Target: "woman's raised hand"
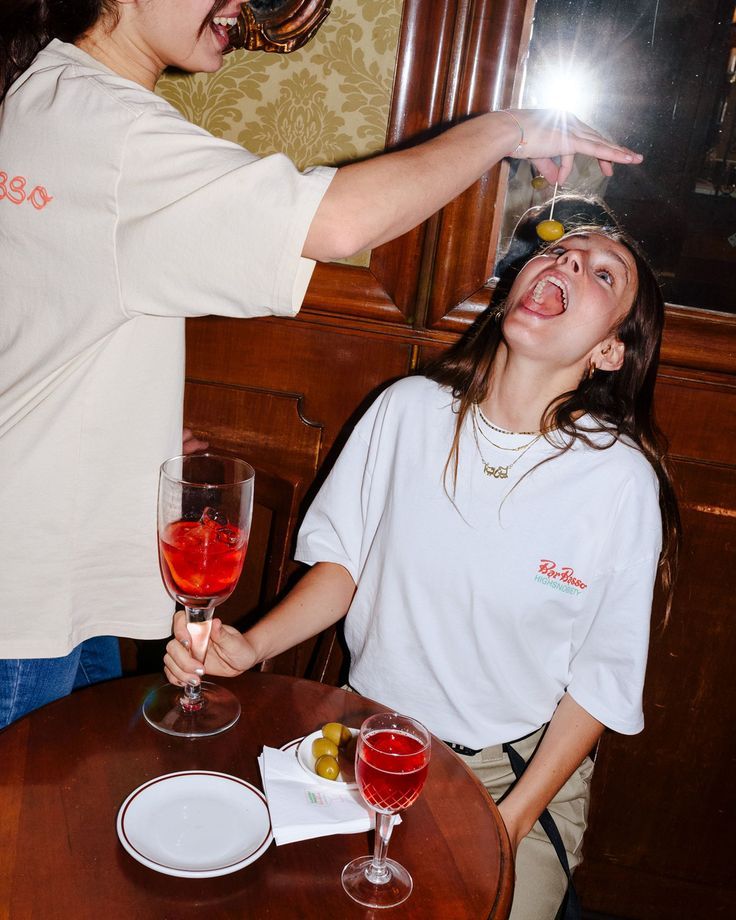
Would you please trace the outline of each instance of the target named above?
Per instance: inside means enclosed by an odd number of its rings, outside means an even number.
[[[513,109],[503,111],[503,115],[516,121],[519,132],[519,146],[510,153],[510,157],[530,160],[538,171],[551,183],[563,183],[570,174],[575,153],[597,158],[603,175],[612,176],[612,163],[637,164],[643,160],[643,156],[635,151],[612,142],[570,113],[556,110]],[[555,162],[554,157],[559,157],[559,164]]]
[[[186,683],[198,683],[205,672],[211,675],[231,677],[236,676],[252,667],[257,663],[255,651],[246,638],[236,629],[223,623],[217,618],[213,618],[210,638],[203,670],[201,663],[190,655],[191,644],[184,612],[180,611],[175,614],[173,626],[174,638],[168,643],[164,660],[165,675],[171,684],[182,686]]]

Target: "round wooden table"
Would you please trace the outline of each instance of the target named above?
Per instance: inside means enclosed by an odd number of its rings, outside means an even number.
[[[389,853],[408,868],[416,882],[411,898],[392,912],[371,911],[354,904],[341,889],[340,874],[346,861],[373,850],[373,833],[331,836],[280,846],[273,844],[257,861],[233,874],[207,879],[176,878],[152,871],[131,858],[118,841],[115,816],[128,793],[151,778],[175,771],[203,769],[233,774],[261,788],[257,757],[265,744],[276,748],[335,719],[354,726],[383,707],[361,697],[327,685],[271,674],[249,673],[226,683],[238,696],[244,709],[237,726],[220,736],[191,742],[156,733],[141,717],[141,700],[162,679],[151,676],[129,678],[85,689],[33,713],[0,732],[0,916],[19,920],[33,917],[83,920],[221,918],[312,918],[342,920],[375,916],[451,920],[508,917],[513,889],[513,863],[506,834],[496,808],[476,778],[446,746],[435,743],[427,783],[417,803],[405,813],[392,838]]]

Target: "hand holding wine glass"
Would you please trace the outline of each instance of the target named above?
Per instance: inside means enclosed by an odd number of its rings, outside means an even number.
[[[396,861],[387,859],[386,854],[396,815],[411,806],[417,799],[425,783],[430,759],[431,737],[427,729],[416,720],[394,713],[373,715],[364,721],[357,740],[356,755],[356,777],[361,794],[368,805],[376,811],[376,823],[374,855],[357,858],[346,865],[342,874],[342,886],[352,899],[367,907],[382,908],[395,906],[408,899],[413,887],[413,881],[408,871]]]
[[[209,454],[174,457],[162,464],[159,482],[158,513],[159,561],[163,580],[169,594],[185,608],[191,654],[202,666],[205,661],[215,607],[230,596],[241,574],[249,537],[252,515],[254,470],[242,460]],[[166,685],[150,693],[144,702],[143,715],[153,727],[170,734],[197,737],[212,735],[230,728],[240,716],[240,706],[233,693],[211,683],[186,683],[183,693],[174,686]]]
[[[234,627],[224,623],[215,616],[212,620],[212,629],[204,663],[197,661],[191,652],[191,636],[188,630],[185,611],[181,610],[175,614],[173,625],[173,637],[168,644],[164,662],[164,670],[169,682],[183,687],[186,681],[197,679],[197,672],[202,670],[202,663],[207,675],[214,676],[235,677],[255,666],[259,661],[256,649],[251,644],[247,636]]]

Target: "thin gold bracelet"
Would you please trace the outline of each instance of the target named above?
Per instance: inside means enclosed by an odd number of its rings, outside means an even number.
[[[516,147],[511,152],[508,156],[513,157],[519,149],[521,147],[525,144],[525,136],[523,126],[513,113],[509,110],[504,109],[502,110],[496,110],[501,113],[507,115],[513,120],[520,132],[520,140]]]

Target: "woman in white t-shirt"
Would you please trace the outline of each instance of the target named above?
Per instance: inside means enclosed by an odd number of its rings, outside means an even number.
[[[663,461],[663,446],[652,416],[652,398],[664,316],[663,301],[654,276],[635,244],[618,231],[590,228],[573,231],[529,260],[519,273],[506,300],[430,368],[426,377],[406,378],[384,391],[361,419],[306,516],[298,537],[297,558],[314,566],[281,603],[246,634],[215,622],[204,670],[221,676],[239,673],[328,627],[346,614],[345,637],[350,654],[349,684],[357,691],[420,720],[464,757],[498,801],[516,856],[517,880],[512,918],[554,918],[578,860],[586,821],[591,751],[605,727],[628,734],[640,731],[653,585],[660,563],[666,590],[671,588],[679,525],[675,499]],[[186,631],[180,617],[164,663],[172,683],[198,679],[196,662],[185,651]]]

